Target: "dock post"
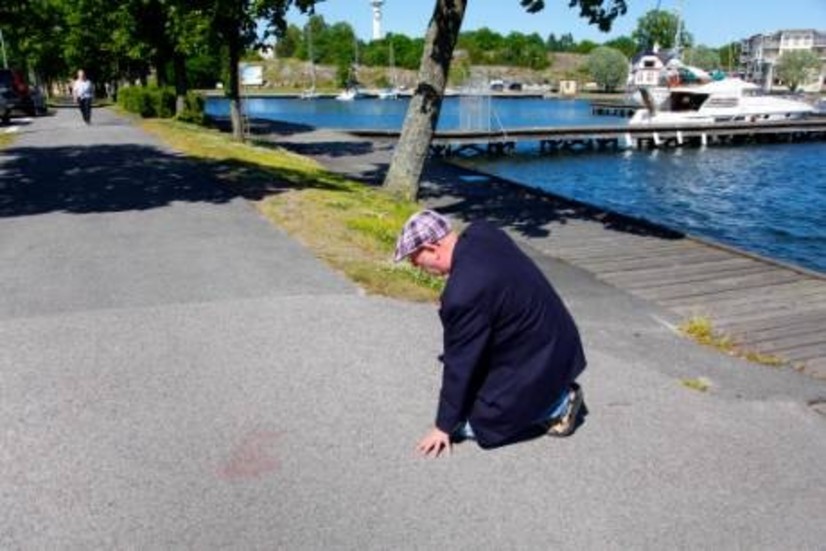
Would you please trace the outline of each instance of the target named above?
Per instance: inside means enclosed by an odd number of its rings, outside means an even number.
[[[680,130],[678,130],[676,134],[677,140],[677,144],[680,146],[684,145],[684,141],[682,131]]]
[[[701,147],[703,148],[707,147],[708,143],[708,141],[706,133],[702,133],[701,136]]]
[[[659,147],[661,143],[661,140],[659,134],[655,131],[652,135],[654,148],[655,147]]]
[[[626,148],[633,148],[635,144],[633,139],[632,138],[630,133],[625,133],[624,139]]]

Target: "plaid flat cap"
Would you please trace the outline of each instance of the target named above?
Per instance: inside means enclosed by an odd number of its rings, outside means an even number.
[[[424,244],[435,243],[451,232],[450,222],[443,216],[432,210],[423,210],[410,217],[405,224],[398,238],[395,251],[394,261],[399,262],[414,252]]]

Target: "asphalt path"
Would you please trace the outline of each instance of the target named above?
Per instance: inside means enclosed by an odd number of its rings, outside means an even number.
[[[107,110],[96,110],[88,128],[75,110],[60,110],[57,115],[20,123],[15,144],[0,153],[0,515],[0,549],[434,549],[822,549],[826,540],[826,419],[812,403],[826,398],[825,384],[790,371],[752,365],[699,347],[675,335],[664,312],[594,280],[588,274],[530,250],[573,310],[586,344],[589,366],[582,378],[588,412],[583,426],[569,439],[542,438],[491,452],[461,443],[449,458],[429,462],[414,455],[414,444],[432,422],[439,379],[440,328],[435,307],[367,296],[316,259],[221,182],[220,169],[180,156]],[[679,380],[701,376],[712,385],[706,393],[686,388]]]

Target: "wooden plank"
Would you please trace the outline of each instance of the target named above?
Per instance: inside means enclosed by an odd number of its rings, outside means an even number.
[[[803,335],[812,333],[819,334],[824,334],[824,339],[826,339],[826,333],[824,333],[824,327],[826,327],[826,312],[824,312],[824,316],[820,324],[811,322],[788,325],[784,324],[762,329],[739,333],[739,340],[755,343],[798,335]]]
[[[599,227],[590,232],[578,230],[573,232],[551,236],[550,245],[555,246],[567,252],[573,253],[578,251],[592,249],[608,249],[618,246],[629,249],[646,246],[654,246],[659,244],[651,241],[658,238],[634,236],[609,231]]]
[[[782,314],[805,309],[809,311],[822,309],[826,311],[826,297],[818,297],[814,299],[810,297],[797,297],[793,298],[783,297],[784,298],[744,301],[737,303],[724,303],[718,304],[710,303],[695,307],[695,310],[704,310],[714,317],[721,318],[739,316],[747,317],[752,315],[773,312]]]
[[[653,249],[643,250],[618,247],[614,247],[613,251],[599,251],[592,254],[585,252],[574,255],[565,255],[571,262],[584,264],[614,262],[634,262],[642,266],[649,264],[651,260],[655,260],[666,258],[683,258],[692,253],[690,249],[683,248],[675,249]]]
[[[702,284],[706,282],[712,282],[717,280],[772,273],[777,269],[756,263],[751,265],[728,268],[724,267],[715,269],[715,271],[699,270],[670,269],[661,271],[657,276],[645,275],[633,277],[633,272],[628,272],[621,274],[605,274],[604,279],[626,290],[645,289],[692,283]]]
[[[826,343],[820,343],[807,346],[802,346],[784,351],[783,356],[791,361],[799,361],[812,359],[826,357]]]
[[[657,280],[657,278],[668,278],[684,273],[687,277],[704,276],[716,277],[717,274],[723,274],[745,270],[745,273],[751,273],[757,270],[766,271],[774,268],[750,259],[740,258],[732,258],[727,260],[715,261],[703,263],[694,263],[688,266],[670,267],[662,267],[622,272],[611,274],[605,274],[606,277],[620,285],[632,285],[636,282],[643,281]]]
[[[768,330],[772,328],[788,326],[796,326],[810,324],[822,326],[826,326],[826,311],[814,311],[812,312],[792,312],[787,315],[780,315],[764,320],[756,320],[734,324],[720,324],[719,326],[727,332],[734,334],[743,333],[756,330]]]
[[[813,333],[802,335],[795,335],[758,342],[744,341],[745,346],[753,347],[763,352],[774,353],[779,353],[786,350],[810,346],[817,344],[826,344],[826,336],[822,332],[818,333]]]
[[[781,283],[801,281],[805,278],[793,272],[782,270],[774,270],[765,272],[736,277],[720,277],[715,279],[703,281],[681,282],[673,284],[636,289],[635,294],[653,300],[661,300],[709,295],[732,290],[736,290],[759,289]]]
[[[640,243],[629,243],[614,241],[603,244],[595,247],[585,246],[579,246],[568,248],[558,248],[558,250],[570,258],[574,259],[596,257],[601,255],[608,256],[615,256],[619,254],[626,255],[630,257],[651,256],[652,254],[681,251],[686,252],[701,249],[697,244],[693,246],[683,242],[679,243],[663,243],[651,240],[651,241]]]
[[[792,308],[775,308],[768,310],[733,313],[715,312],[710,316],[715,323],[721,326],[736,323],[743,323],[772,318],[776,316],[782,316],[792,312],[796,313],[801,312],[823,312],[825,308],[821,305],[803,305]]]
[[[664,305],[671,307],[680,307],[692,304],[699,305],[712,305],[723,306],[756,300],[781,299],[787,298],[794,299],[799,297],[823,294],[826,287],[822,282],[809,279],[787,283],[781,283],[767,287],[758,296],[751,289],[726,291],[707,295],[701,299],[695,300],[691,297],[670,299],[664,299],[660,302]]]
[[[578,263],[584,268],[599,273],[612,273],[632,271],[646,268],[663,267],[675,267],[684,266],[695,263],[706,262],[712,262],[718,260],[722,260],[727,257],[723,254],[718,252],[704,251],[699,252],[673,256],[666,256],[641,262],[636,260],[624,260],[605,262],[582,262]]]

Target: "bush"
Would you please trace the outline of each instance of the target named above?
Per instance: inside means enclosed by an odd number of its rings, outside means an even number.
[[[159,88],[155,86],[142,87],[134,86],[121,89],[118,95],[118,104],[122,106],[127,111],[138,114],[145,118],[171,118],[175,113],[175,92],[170,88]]]
[[[205,119],[204,113],[205,99],[203,95],[194,91],[188,91],[185,100],[184,111],[178,116],[178,120],[186,122],[202,125]]]

